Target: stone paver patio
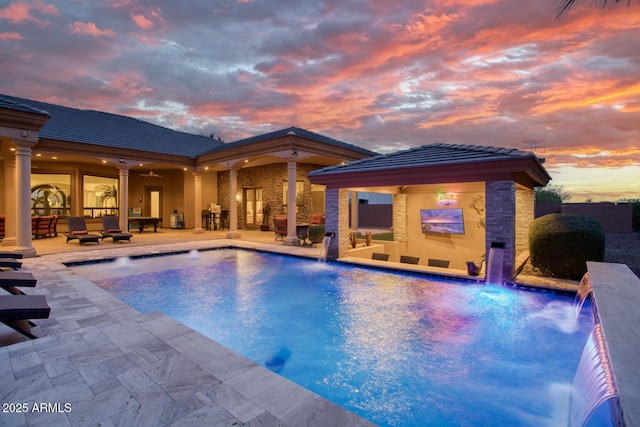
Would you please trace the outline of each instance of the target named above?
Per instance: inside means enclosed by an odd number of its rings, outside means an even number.
[[[272,426],[331,425],[367,426],[369,422],[305,389],[254,363],[159,312],[141,314],[100,288],[65,267],[62,262],[114,257],[153,252],[168,252],[233,245],[250,248],[266,247],[266,243],[223,239],[224,233],[191,234],[165,231],[157,234],[145,233],[133,237],[141,244],[113,243],[106,241],[98,245],[79,247],[74,241],[67,244],[60,237],[36,243],[37,251],[46,255],[24,260],[24,267],[36,276],[38,284],[30,293],[45,295],[52,310],[49,319],[39,320],[33,332],[41,338],[29,340],[0,323],[0,374],[2,378],[0,395],[3,405],[16,404],[0,415],[0,425],[17,426],[59,425],[78,426],[94,425],[155,426],[248,425]],[[269,249],[314,256],[318,249],[285,247],[281,245],[269,245]],[[272,243],[273,234],[255,237]]]

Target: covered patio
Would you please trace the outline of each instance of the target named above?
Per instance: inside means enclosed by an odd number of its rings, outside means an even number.
[[[391,194],[393,198],[393,242],[384,244],[384,251],[390,255],[390,261],[398,261],[402,255],[416,257],[425,265],[431,260],[445,261],[449,268],[465,272],[467,260],[478,264],[488,258],[491,246],[497,243],[504,247],[504,258],[500,269],[505,281],[512,281],[516,274],[517,257],[528,250],[528,228],[534,217],[534,187],[546,185],[551,178],[542,165],[543,161],[532,153],[518,150],[474,145],[433,144],[325,168],[311,172],[308,176],[312,183],[327,185],[327,230],[337,233],[329,250],[329,256],[334,259],[349,257],[371,258],[371,252],[350,249],[349,238],[354,223],[349,214],[349,204],[351,199],[351,216],[357,209],[357,192],[374,192]],[[436,230],[428,224],[428,215],[438,215],[457,218],[456,230]]]

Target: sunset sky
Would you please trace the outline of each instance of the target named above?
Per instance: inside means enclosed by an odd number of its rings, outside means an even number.
[[[568,15],[557,21],[557,0],[407,0],[253,0],[92,0],[0,0],[0,93],[75,107],[132,116],[173,128],[198,134],[214,134],[228,142],[294,125],[382,153],[438,142],[500,146],[536,150],[554,181],[576,201],[616,201],[621,198],[640,198],[640,2],[602,10],[585,1],[571,9]]]

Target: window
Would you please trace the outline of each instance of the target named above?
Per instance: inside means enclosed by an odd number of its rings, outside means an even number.
[[[68,174],[31,174],[31,209],[34,216],[50,215],[54,214],[64,216],[70,215],[71,189],[71,176]]]
[[[326,187],[325,185],[311,184],[311,213],[325,213],[325,199]]]
[[[85,216],[94,217],[100,217],[104,215],[118,215],[118,179],[113,178],[85,175],[83,178],[83,212]]]

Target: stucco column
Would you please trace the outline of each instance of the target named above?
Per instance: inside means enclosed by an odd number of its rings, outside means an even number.
[[[119,212],[119,225],[121,230],[126,231],[128,228],[128,183],[129,171],[128,167],[119,167],[119,196],[118,200]]]
[[[300,241],[297,236],[296,229],[296,186],[297,164],[295,160],[289,160],[287,164],[288,182],[287,215],[287,236],[284,240],[284,245],[299,245]]]
[[[238,217],[237,210],[237,178],[238,170],[233,168],[228,172],[230,172],[229,207],[230,205],[229,214],[229,231],[226,236],[229,239],[236,239],[242,237],[238,231],[237,218]]]
[[[194,173],[194,207],[195,211],[194,216],[194,221],[195,227],[193,233],[197,234],[204,233],[204,231],[202,228],[202,177],[199,173]]]
[[[5,187],[4,191],[5,203],[5,236],[2,242],[2,246],[16,246],[16,210],[8,208],[11,206],[16,206],[16,176],[15,155],[8,150],[4,158],[4,177]]]
[[[359,227],[358,216],[358,205],[359,201],[358,197],[358,192],[356,191],[352,191],[351,194],[351,228],[353,231],[357,231]]]
[[[16,147],[16,251],[21,252],[26,257],[35,256],[36,252],[32,245],[31,224],[30,174],[31,172],[31,144],[19,141],[15,141]]]

